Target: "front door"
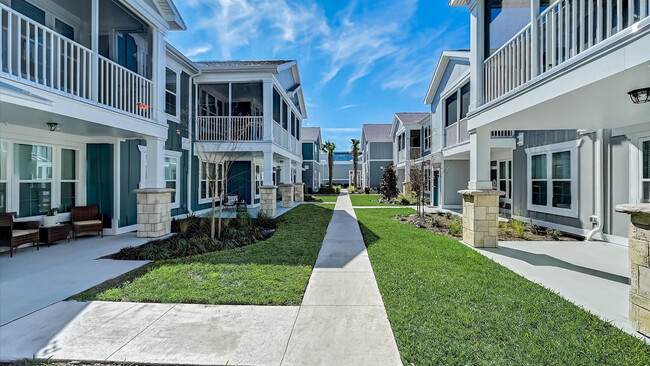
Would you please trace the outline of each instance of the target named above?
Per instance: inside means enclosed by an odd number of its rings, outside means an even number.
[[[251,161],[236,161],[231,166],[228,172],[227,183],[228,195],[238,194],[241,199],[245,200],[247,204],[252,204],[251,195]]]
[[[437,170],[433,172],[433,206],[439,206],[439,202],[438,204],[439,198],[439,171]]]

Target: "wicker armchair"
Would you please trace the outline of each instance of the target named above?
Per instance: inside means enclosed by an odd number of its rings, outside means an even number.
[[[36,221],[18,222],[13,222],[13,214],[9,213],[0,213],[0,245],[10,247],[10,257],[12,257],[16,247],[22,244],[31,243],[35,244],[39,251],[39,226],[40,222]]]
[[[98,206],[94,205],[86,206],[72,207],[70,217],[73,229],[73,236],[76,241],[77,234],[85,232],[95,232],[103,238],[103,215],[99,213]]]

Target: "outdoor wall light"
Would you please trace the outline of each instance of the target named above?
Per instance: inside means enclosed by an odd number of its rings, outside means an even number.
[[[48,122],[47,125],[50,131],[53,132],[57,129],[58,125],[58,123],[54,122]]]
[[[650,87],[645,87],[647,88],[642,88],[638,89],[628,92],[628,94],[634,104],[640,104],[648,102],[650,102]]]

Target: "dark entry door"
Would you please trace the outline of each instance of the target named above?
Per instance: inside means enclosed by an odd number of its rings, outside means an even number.
[[[238,161],[233,163],[228,173],[227,188],[228,194],[237,194],[247,202],[247,204],[252,204],[251,197],[251,161]]]
[[[434,171],[433,178],[433,206],[437,206],[439,205],[438,200],[439,202],[439,171]]]

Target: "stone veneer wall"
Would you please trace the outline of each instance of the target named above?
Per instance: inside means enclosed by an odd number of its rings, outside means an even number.
[[[474,247],[497,247],[499,230],[498,221],[498,207],[499,197],[503,192],[495,190],[472,190],[471,189],[458,191],[463,197],[463,242]]]
[[[294,186],[294,201],[297,202],[303,202],[304,200],[304,183],[295,183]]]
[[[292,184],[280,184],[280,192],[282,199],[282,207],[285,208],[289,208],[293,207],[294,199],[294,185]]]
[[[616,206],[616,211],[631,214],[631,221],[628,234],[629,242],[628,248],[631,269],[630,290],[630,321],[633,328],[646,336],[650,336],[650,204],[628,204]]]
[[[175,190],[166,188],[149,188],[147,189],[139,189],[135,191],[137,195],[137,236],[153,238],[165,235],[171,233],[171,193]]]
[[[275,217],[276,213],[277,206],[276,195],[276,186],[260,186],[260,212],[263,212],[272,217]]]

